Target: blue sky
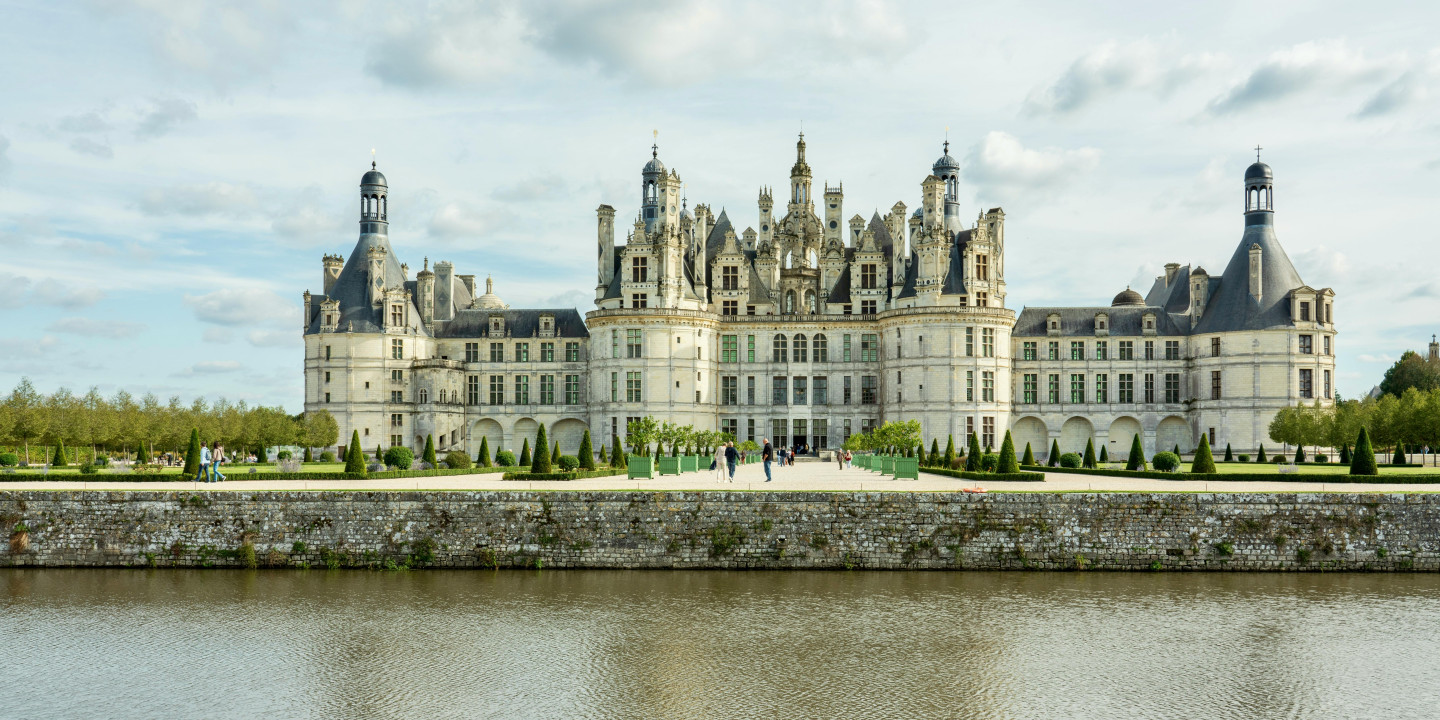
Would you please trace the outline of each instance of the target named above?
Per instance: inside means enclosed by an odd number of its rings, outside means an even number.
[[[63,386],[249,401],[301,409],[300,293],[319,290],[323,253],[349,253],[356,236],[356,186],[373,149],[391,183],[392,243],[414,272],[426,257],[453,261],[459,273],[494,274],[497,293],[514,306],[591,306],[595,206],[606,201],[625,219],[636,211],[640,171],[657,128],[662,159],[686,181],[689,201],[726,209],[739,228],[756,224],[756,188],[784,184],[802,121],[817,182],[845,183],[847,216],[919,200],[919,186],[947,134],[964,167],[966,213],[997,204],[1006,209],[1009,305],[1105,304],[1126,285],[1144,290],[1166,262],[1198,263],[1219,274],[1241,236],[1241,176],[1258,142],[1276,173],[1278,235],[1308,285],[1336,289],[1340,391],[1352,397],[1369,389],[1401,351],[1422,347],[1440,327],[1440,239],[1429,211],[1440,188],[1440,47],[1432,36],[1440,13],[1428,4],[1254,3],[993,4],[849,2],[212,3],[98,0],[91,2],[0,2],[0,245],[1,389],[29,375],[43,392]]]

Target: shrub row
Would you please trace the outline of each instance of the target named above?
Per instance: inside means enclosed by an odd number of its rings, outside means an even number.
[[[1254,473],[1235,473],[1199,474],[1175,472],[1135,471],[1100,469],[1065,469],[1066,473],[1188,481],[1285,482],[1312,483],[1417,484],[1440,484],[1440,474],[1391,474],[1371,476],[1359,476],[1340,474],[1303,473],[1289,474]],[[1028,466],[1024,469],[1045,470],[1040,466]]]
[[[381,471],[365,474],[338,472],[293,472],[249,473],[233,472],[226,475],[227,481],[286,480],[345,480],[368,479],[392,479],[498,473],[512,471],[517,468],[513,467]],[[190,482],[191,478],[181,474],[130,473],[124,474],[107,473],[96,479],[103,481],[120,482]],[[75,477],[67,474],[53,474],[46,476],[26,476],[24,480],[64,481]]]
[[[938,468],[924,468],[922,472],[933,474],[968,479],[1013,482],[1044,482],[1044,473],[1032,472],[1005,473],[979,472]]]
[[[572,472],[550,472],[546,473],[524,472],[506,472],[502,479],[507,480],[569,480],[626,475],[626,469],[603,468],[595,470],[576,470]]]

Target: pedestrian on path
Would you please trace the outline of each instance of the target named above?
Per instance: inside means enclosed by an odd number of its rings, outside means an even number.
[[[725,454],[726,465],[728,469],[728,481],[733,482],[739,454],[733,442],[727,442],[724,450]]]
[[[727,446],[723,443],[716,447],[713,460],[717,481],[724,481],[726,478],[726,467],[727,463],[726,456]]]
[[[772,482],[771,463],[775,456],[775,452],[768,438],[764,438],[761,455],[763,463],[766,478],[765,482]]]
[[[194,481],[206,482],[210,482],[209,476],[209,472],[211,461],[211,454],[208,446],[201,444],[200,449],[200,469]]]
[[[216,441],[212,454],[211,463],[211,469],[212,477],[216,482],[225,480],[225,476],[220,473],[220,465],[226,461],[226,457],[223,445]]]
[[[844,450],[840,450],[835,453],[836,457],[838,468],[843,471],[845,466]]]

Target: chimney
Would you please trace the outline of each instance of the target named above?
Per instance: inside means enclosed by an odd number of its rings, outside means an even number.
[[[328,297],[331,293],[337,279],[343,267],[344,263],[343,259],[338,255],[325,255],[323,258],[323,292]]]
[[[435,264],[434,320],[447,321],[453,319],[454,297],[454,284],[453,264],[447,261],[440,261]]]
[[[1203,268],[1197,267],[1189,276],[1190,287],[1191,311],[1193,321],[1199,321],[1202,316],[1208,300],[1208,274]]]
[[[1249,269],[1248,276],[1249,294],[1258,302],[1262,301],[1263,275],[1263,251],[1258,243],[1252,243],[1249,252]]]
[[[1164,266],[1165,270],[1166,286],[1169,287],[1174,280],[1180,266],[1178,263],[1168,263]]]
[[[923,212],[923,221],[926,228],[934,227],[942,222],[944,183],[937,176],[931,175],[922,182]]]
[[[457,277],[465,287],[468,293],[471,297],[473,299],[475,295],[475,286],[474,275],[458,275]]]

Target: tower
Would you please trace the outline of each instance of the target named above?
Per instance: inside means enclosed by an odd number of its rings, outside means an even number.
[[[652,146],[652,159],[646,163],[642,171],[642,216],[647,232],[653,232],[660,223],[663,215],[662,209],[664,204],[664,186],[667,178],[665,165],[658,158],[658,144]]]
[[[798,214],[802,208],[808,208],[811,204],[811,169],[805,159],[806,146],[803,133],[801,131],[797,145],[797,160],[792,167],[790,180],[791,188],[791,196],[789,204],[789,213]]]
[[[773,215],[773,195],[770,187],[762,187],[759,192],[758,204],[759,208],[759,222],[760,230],[758,236],[758,242],[762,244],[772,242],[774,226]]]
[[[1244,178],[1245,186],[1245,211],[1246,225],[1272,225],[1274,209],[1273,196],[1273,173],[1269,166],[1259,161],[1259,149],[1257,145],[1257,161],[1247,168]]]
[[[613,207],[607,204],[601,204],[597,209],[597,224],[598,268],[597,297],[600,297],[613,280],[615,243],[614,238],[614,223],[615,211]]]
[[[825,207],[825,216],[824,237],[827,246],[831,240],[844,240],[845,231],[842,225],[843,199],[843,182],[839,187],[831,188],[827,184],[824,197]]]
[[[363,175],[360,186],[361,192],[361,234],[388,235],[388,186],[385,176],[376,169],[376,164],[372,160],[372,169]]]
[[[422,322],[428,327],[435,318],[435,289],[436,285],[435,274],[429,270],[428,256],[424,261],[422,271],[417,274],[417,287],[420,303],[420,313]]]
[[[932,174],[943,182],[943,207],[944,225],[951,233],[963,230],[960,217],[960,210],[958,196],[958,179],[960,167],[958,161],[948,154],[948,139],[943,143],[943,155],[932,165]]]

